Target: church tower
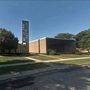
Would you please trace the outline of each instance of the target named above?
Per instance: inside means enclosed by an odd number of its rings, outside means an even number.
[[[22,20],[22,53],[29,53],[29,21],[25,20]]]

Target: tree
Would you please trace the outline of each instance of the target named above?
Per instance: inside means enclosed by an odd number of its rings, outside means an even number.
[[[1,52],[3,52],[4,53],[7,49],[10,54],[11,52],[11,50],[15,50],[15,52],[18,46],[18,38],[14,36],[14,34],[10,31],[8,31],[5,29],[0,28],[0,48]]]
[[[73,34],[65,33],[60,33],[56,35],[55,38],[59,38],[66,39],[70,39],[74,38],[74,35]]]
[[[76,40],[76,44],[78,48],[87,49],[88,52],[90,52],[90,29],[82,31],[75,36]]]

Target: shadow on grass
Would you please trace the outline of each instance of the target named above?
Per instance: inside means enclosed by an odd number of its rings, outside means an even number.
[[[35,62],[32,60],[27,60],[29,59],[23,60],[19,60],[15,59],[17,60],[13,59],[15,60],[9,60],[4,62],[0,62],[0,65],[9,64],[21,63],[30,62]]]
[[[13,74],[19,72],[31,70],[43,68],[48,67],[48,65],[44,63],[32,63],[34,64],[21,65],[15,66],[1,67],[0,68],[0,74]]]

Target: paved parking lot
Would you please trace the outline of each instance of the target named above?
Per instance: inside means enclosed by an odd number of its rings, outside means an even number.
[[[49,71],[44,72],[33,75],[29,75],[24,77],[19,77],[19,78],[15,80],[13,79],[4,81],[1,83],[0,81],[0,90],[90,90],[90,69],[88,68],[89,69],[83,68],[77,68],[71,69],[73,68],[66,68],[68,69],[64,69],[60,70],[60,69]]]
[[[37,76],[34,80],[34,84],[30,85],[20,88],[16,89],[17,90],[90,90],[90,69],[78,69],[76,70],[67,71],[53,72],[44,74],[44,73],[40,75]]]

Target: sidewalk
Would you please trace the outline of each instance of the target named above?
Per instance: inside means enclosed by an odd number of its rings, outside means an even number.
[[[0,80],[4,80],[14,78],[12,79],[17,79],[19,76],[19,78],[22,77],[29,75],[34,75],[35,73],[35,75],[39,73],[43,73],[44,72],[49,71],[49,72],[53,70],[57,70],[60,69],[58,70],[69,68],[69,65],[63,65],[59,66],[55,65],[57,66],[53,65],[49,65],[51,66],[43,69],[41,69],[31,70],[19,72],[18,73],[14,73],[5,75],[0,75]],[[72,58],[57,60],[52,60],[44,61],[40,60],[39,62],[43,62],[49,64],[46,62],[53,62],[60,61],[73,60],[83,59],[87,59],[90,58],[90,57],[83,57],[81,58]],[[12,66],[23,65],[30,64],[39,63],[37,62],[26,62],[24,63],[9,64],[5,65],[0,65],[0,67],[5,67]],[[29,57],[28,58],[29,60]],[[30,57],[30,59],[31,59],[31,58]],[[85,67],[85,66],[84,65],[84,67]]]
[[[14,66],[25,65],[30,64],[34,64],[39,62],[43,62],[42,61],[34,58],[29,57],[25,57],[25,58],[35,61],[33,62],[28,62],[20,63],[8,64],[0,65],[0,69],[2,67]]]
[[[25,57],[25,58],[33,60],[36,62],[41,62],[41,60],[29,57]]]
[[[45,63],[50,62],[54,62],[61,61],[74,60],[86,59],[90,59],[90,57],[81,57],[79,58],[72,58],[62,59],[58,58],[60,59],[48,60],[44,61],[46,60],[41,60],[35,59],[35,61],[33,57],[32,59],[36,62],[38,61],[39,62],[47,62]],[[26,58],[30,59],[32,58],[28,57]]]
[[[86,57],[74,58],[61,59],[55,60],[49,60],[45,61],[32,58],[28,57],[24,57],[28,59],[34,60],[34,62],[28,62],[20,63],[10,64],[0,65],[0,67],[2,67],[15,66],[22,65],[33,64],[42,62],[43,63],[56,62],[61,61],[74,60],[86,59],[90,59],[90,57]]]

